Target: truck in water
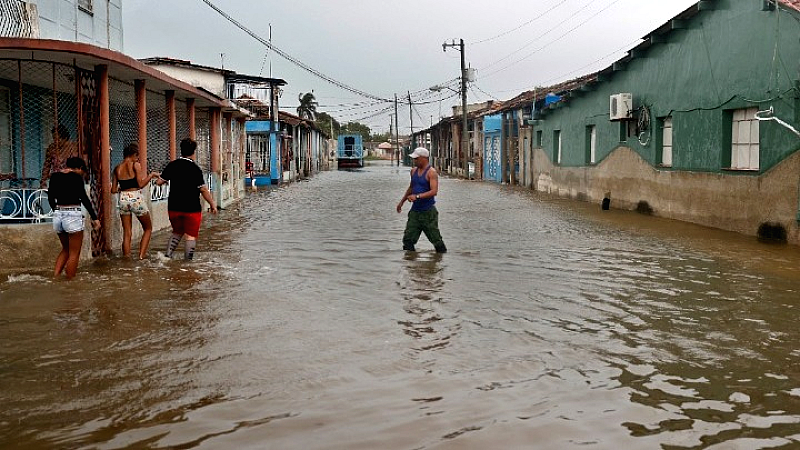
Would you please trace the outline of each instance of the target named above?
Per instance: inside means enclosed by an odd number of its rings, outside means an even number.
[[[364,153],[362,136],[359,134],[342,134],[338,136],[337,156],[338,164],[338,168],[359,168],[363,167],[363,161]]]

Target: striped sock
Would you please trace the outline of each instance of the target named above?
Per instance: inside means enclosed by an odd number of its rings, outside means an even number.
[[[165,255],[166,257],[171,258],[181,239],[183,235],[175,234],[173,233],[170,237],[166,254]]]
[[[192,260],[195,252],[196,242],[196,240],[187,240],[185,246],[185,259],[188,260]]]

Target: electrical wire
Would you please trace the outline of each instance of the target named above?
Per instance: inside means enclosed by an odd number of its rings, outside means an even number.
[[[481,40],[468,43],[468,45],[475,45],[484,43],[492,41],[516,31],[542,18],[547,14],[564,5],[569,0],[559,0],[549,9],[530,20],[512,29],[499,34],[492,37]]]
[[[585,20],[553,40],[522,58],[482,77],[487,78],[504,71],[513,66],[529,58],[553,44],[559,41],[598,16],[620,1],[621,0],[614,0],[607,6]]]
[[[358,95],[375,100],[390,102],[391,100],[357,89],[335,79],[311,67],[277,47],[267,40],[261,37],[225,12],[209,0],[200,0],[237,27],[280,56],[304,70],[340,88]]]
[[[597,0],[590,0],[587,4],[574,13],[570,15],[565,19],[546,31],[524,45],[505,56],[479,69],[482,71],[486,70],[510,58],[538,41],[571,20],[590,6]]]

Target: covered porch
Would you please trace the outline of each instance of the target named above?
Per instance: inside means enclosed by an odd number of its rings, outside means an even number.
[[[178,154],[178,142],[187,136],[198,141],[197,162],[207,174],[220,204],[237,196],[242,187],[238,169],[243,157],[243,121],[247,113],[231,107],[229,102],[180,81],[123,54],[86,44],[51,40],[0,38],[0,250],[6,270],[48,267],[59,250],[59,243],[49,224],[51,213],[47,200],[46,184],[53,167],[48,155],[67,152],[84,158],[91,169],[86,187],[103,224],[100,230],[86,233],[83,257],[106,255],[121,245],[121,232],[115,197],[111,193],[111,171],[122,159],[122,149],[133,141],[139,144],[141,161],[147,170],[159,171]],[[166,190],[153,187],[147,189],[155,230],[167,227]]]

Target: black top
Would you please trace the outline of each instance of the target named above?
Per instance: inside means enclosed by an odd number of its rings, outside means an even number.
[[[169,196],[168,201],[168,210],[179,212],[202,212],[200,200],[200,189],[205,186],[205,182],[202,171],[198,165],[190,159],[181,157],[169,163],[161,173],[161,178],[170,182]]]
[[[48,191],[48,200],[50,207],[54,210],[59,206],[76,206],[82,203],[90,215],[93,220],[97,220],[97,216],[85,189],[83,177],[79,174],[74,172],[56,172],[51,176]]]
[[[129,179],[119,179],[117,180],[119,187],[119,189],[124,191],[131,190],[138,190],[139,188],[138,181],[136,177]]]

